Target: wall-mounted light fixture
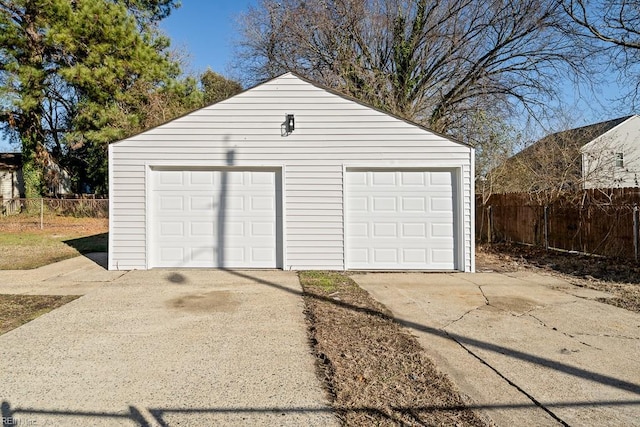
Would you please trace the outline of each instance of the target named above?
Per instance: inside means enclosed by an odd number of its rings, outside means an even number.
[[[295,121],[294,114],[286,114],[285,117],[285,129],[287,134],[289,134],[293,132],[295,128]]]

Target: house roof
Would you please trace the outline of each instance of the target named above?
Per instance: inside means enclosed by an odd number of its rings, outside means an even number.
[[[555,133],[547,135],[521,151],[512,157],[516,157],[525,156],[534,151],[552,145],[558,148],[578,149],[588,143],[629,119],[634,116],[630,115],[581,127]]]
[[[340,92],[327,86],[309,79],[293,71],[288,71],[272,78],[266,80],[242,91],[232,96],[231,98],[252,90],[253,89],[288,75],[292,75],[306,83],[347,100],[384,114],[438,136],[450,141],[470,148],[475,148],[470,144],[459,140],[451,136],[434,131],[423,125],[404,118],[378,108],[351,96]],[[164,125],[175,120],[177,120],[201,109],[206,108],[219,103],[225,102],[228,98],[188,112],[162,123],[129,136],[123,139],[124,140],[131,138],[135,136]],[[113,141],[109,144],[118,143],[120,141]]]
[[[16,170],[21,168],[22,164],[22,153],[0,153],[0,169],[5,170]]]

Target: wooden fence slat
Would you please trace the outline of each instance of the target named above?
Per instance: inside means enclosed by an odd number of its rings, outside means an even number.
[[[636,214],[634,210],[640,202],[640,188],[626,188],[624,189],[601,189],[569,194],[547,205],[547,212],[545,216],[545,206],[533,201],[532,195],[524,193],[496,194],[491,196],[483,206],[479,197],[476,201],[476,238],[480,241],[485,241],[489,232],[495,241],[510,241],[535,245],[545,247],[545,239],[549,246],[554,248],[608,256],[636,259],[639,245]],[[491,207],[492,217],[491,224],[492,230],[487,229],[489,224],[486,220],[487,208]]]

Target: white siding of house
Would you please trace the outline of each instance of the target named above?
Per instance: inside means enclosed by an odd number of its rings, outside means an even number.
[[[640,187],[640,115],[631,117],[617,126],[585,145],[581,148],[584,189],[599,188]],[[622,153],[624,164],[621,168],[616,166],[616,153]]]
[[[0,195],[4,200],[11,199],[13,195],[13,172],[8,170],[0,170]]]
[[[343,179],[345,167],[385,167],[458,168],[463,185],[461,232],[465,234],[460,257],[464,261],[456,268],[472,272],[472,149],[385,114],[331,93],[302,80],[291,74],[287,74],[236,96],[110,146],[110,239],[110,269],[147,269],[146,205],[148,169],[153,166],[204,167],[279,167],[283,174],[284,234],[284,269],[344,269]],[[281,135],[281,126],[287,113],[295,114],[295,131],[287,137]],[[229,164],[228,155],[233,151],[233,162]]]
[[[18,178],[20,172],[15,170],[0,170],[0,196],[6,201],[16,197],[20,197],[19,176]]]

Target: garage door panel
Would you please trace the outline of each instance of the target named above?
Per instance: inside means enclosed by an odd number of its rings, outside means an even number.
[[[276,201],[274,196],[252,196],[250,199],[250,208],[252,211],[271,212],[275,212],[275,205]]]
[[[346,195],[347,219],[346,227],[348,258],[347,267],[353,269],[455,269],[454,185],[453,172],[432,170],[375,171],[348,171]]]
[[[414,186],[423,187],[425,184],[425,172],[405,172],[401,174],[401,184],[404,186]]]
[[[183,237],[185,233],[184,228],[184,222],[166,222],[162,221],[164,222],[160,222],[159,227],[160,237],[162,238],[166,237],[170,238],[179,237]]]
[[[427,228],[424,222],[418,222],[414,223],[406,221],[401,224],[402,237],[409,238],[413,238],[418,239],[426,237],[426,230]]]
[[[160,208],[165,212],[170,211],[182,211],[184,208],[184,198],[181,196],[167,195],[165,196],[161,196],[159,200],[160,204]]]
[[[160,260],[164,263],[170,264],[173,263],[177,263],[181,262],[184,258],[184,249],[180,247],[161,247],[160,250]],[[171,266],[176,266],[174,265],[168,265]]]
[[[214,224],[209,221],[205,222],[201,222],[197,220],[189,223],[190,231],[190,235],[195,236],[199,236],[214,237]]]
[[[423,265],[428,262],[427,251],[421,247],[417,249],[401,249],[402,253],[403,261],[406,263],[420,264]]]
[[[280,193],[276,189],[276,171],[245,171],[231,170],[227,171],[203,170],[167,171],[154,171],[151,218],[152,224],[152,266],[169,267],[238,267],[277,268],[276,242],[277,202]]]
[[[373,248],[373,263],[387,264],[385,263],[396,264],[398,261],[398,249],[387,249]]]
[[[207,212],[213,212],[217,205],[215,200],[213,196],[193,196],[189,198],[189,207],[191,211]]]
[[[376,212],[396,212],[397,208],[396,197],[381,197],[377,196],[372,198],[372,206],[371,211],[375,213]]]
[[[452,176],[450,172],[444,171],[433,171],[427,173],[429,178],[429,182],[431,187],[436,187],[440,186],[442,188],[447,190],[451,189],[452,180]]]
[[[434,213],[441,212],[452,213],[453,209],[451,196],[447,197],[431,197],[429,200],[429,211]]]
[[[377,238],[386,238],[390,237],[393,238],[397,238],[398,236],[397,228],[398,224],[392,223],[379,222],[371,224],[373,230],[372,237]]]
[[[160,183],[165,187],[174,185],[183,187],[184,183],[184,175],[182,171],[159,171],[157,174],[157,178]]]
[[[426,213],[427,209],[427,201],[426,197],[419,197],[412,196],[408,197],[401,197],[401,202],[402,200],[401,207],[404,212],[409,212]]]
[[[209,188],[213,185],[216,184],[215,179],[216,175],[210,171],[192,171],[190,172],[185,172],[189,178],[189,182],[190,186],[195,189],[199,186],[204,186],[205,188]]]
[[[452,236],[454,231],[453,228],[453,224],[449,223],[432,223],[431,225],[429,237],[434,238],[439,238],[439,237],[443,238],[448,239]]]

